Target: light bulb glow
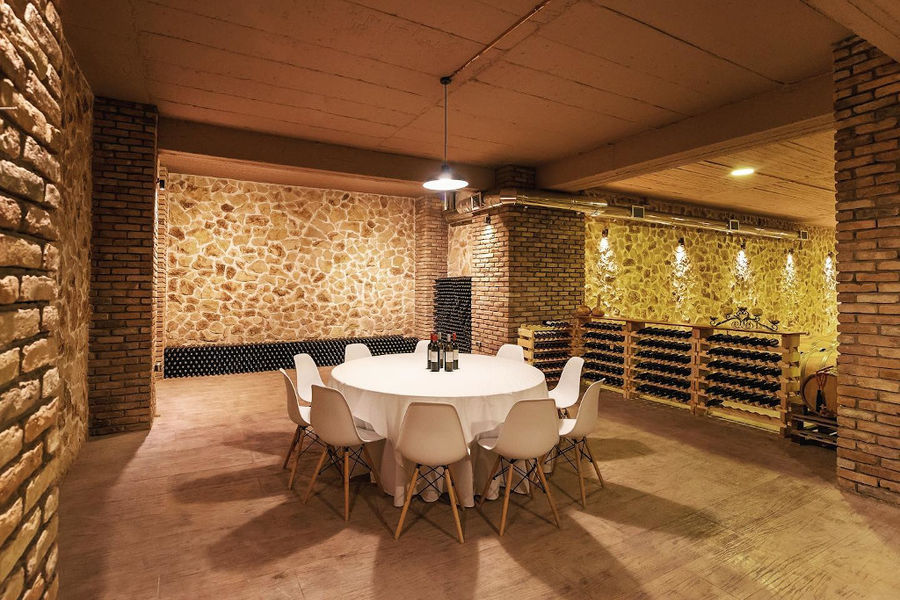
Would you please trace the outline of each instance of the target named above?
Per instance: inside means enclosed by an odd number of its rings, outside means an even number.
[[[738,168],[731,171],[731,175],[736,177],[740,177],[750,175],[754,173],[756,169],[749,167],[741,167],[743,168]]]
[[[435,191],[450,191],[462,189],[468,185],[468,181],[460,179],[455,179],[448,165],[444,165],[438,178],[427,181],[422,184],[424,188]]]

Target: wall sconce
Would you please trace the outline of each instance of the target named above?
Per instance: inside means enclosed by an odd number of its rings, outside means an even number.
[[[609,234],[609,232],[608,228],[604,228],[602,231],[602,236],[603,238],[607,238]]]
[[[165,190],[165,180],[161,178],[159,178],[158,181],[158,186],[159,190]]]
[[[484,219],[484,223],[486,224],[490,224],[491,222],[491,215],[486,215]]]
[[[742,249],[740,250],[746,250],[746,240],[742,240],[740,248]]]
[[[678,240],[678,245],[682,247],[684,247],[685,243],[685,241],[684,237],[680,237]]]

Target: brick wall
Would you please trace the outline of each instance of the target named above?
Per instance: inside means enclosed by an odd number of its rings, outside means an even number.
[[[60,286],[80,281],[85,268],[86,249],[77,247],[85,232],[71,230],[70,217],[84,209],[83,177],[88,170],[89,93],[63,37],[60,20],[52,2],[0,3],[0,105],[15,108],[0,112],[0,599],[57,598],[59,581],[57,573],[58,483],[64,457],[61,447],[59,415],[72,433],[62,440],[77,447],[81,440],[76,416],[83,411],[73,403],[83,402],[83,373],[77,372],[85,351],[80,336],[86,316],[81,299],[69,289],[60,294]]]
[[[837,45],[834,52],[834,102],[836,127],[837,251],[839,318],[839,423],[838,476],[841,487],[900,504],[900,254],[900,104],[900,65],[863,40],[853,37]]]
[[[494,353],[502,344],[515,342],[518,328],[522,323],[569,317],[583,300],[585,279],[584,264],[585,224],[583,214],[563,210],[529,207],[501,206],[476,216],[473,221],[472,276],[472,310],[473,348],[475,352]]]
[[[89,340],[90,357],[88,367],[90,414],[90,433],[94,435],[149,428],[154,408],[151,373],[152,363],[152,314],[154,209],[156,185],[156,138],[157,116],[155,107],[97,97],[95,101],[94,112],[91,299],[93,311]]]
[[[415,200],[415,316],[414,327],[415,335],[421,339],[428,339],[434,328],[434,279],[447,275],[447,247],[448,235],[447,226],[442,214],[442,203],[439,197],[424,197]]]

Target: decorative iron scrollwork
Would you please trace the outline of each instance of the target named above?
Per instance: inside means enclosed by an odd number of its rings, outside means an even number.
[[[762,320],[762,311],[759,309],[755,309],[751,312],[747,307],[738,307],[737,310],[721,319],[714,316],[710,316],[710,322],[713,327],[717,327],[725,325],[730,325],[744,329],[751,329],[762,328],[773,332],[778,331],[780,321],[776,320]]]

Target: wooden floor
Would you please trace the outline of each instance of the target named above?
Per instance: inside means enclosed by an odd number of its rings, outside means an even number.
[[[370,484],[360,484],[349,524],[342,521],[342,492],[335,474],[324,475],[319,494],[305,506],[286,486],[288,474],[280,465],[293,430],[284,413],[283,387],[277,373],[166,380],[158,386],[158,416],[152,431],[90,440],[64,482],[61,499],[60,546],[63,597],[69,599],[236,598],[533,599],[557,598],[688,599],[728,598],[897,599],[900,593],[900,509],[840,493],[834,485],[834,452],[812,446],[801,446],[758,431],[693,417],[680,410],[608,396],[602,403],[603,420],[591,441],[608,485],[602,491],[592,482],[586,511],[577,504],[577,480],[566,470],[553,476],[562,529],[553,527],[542,495],[514,497],[507,535],[500,539],[493,528],[502,510],[499,501],[486,503],[484,513],[465,511],[466,544],[457,544],[448,504],[414,502],[405,535],[395,542],[391,534],[400,512]],[[313,457],[304,458],[298,490],[304,489]]]

